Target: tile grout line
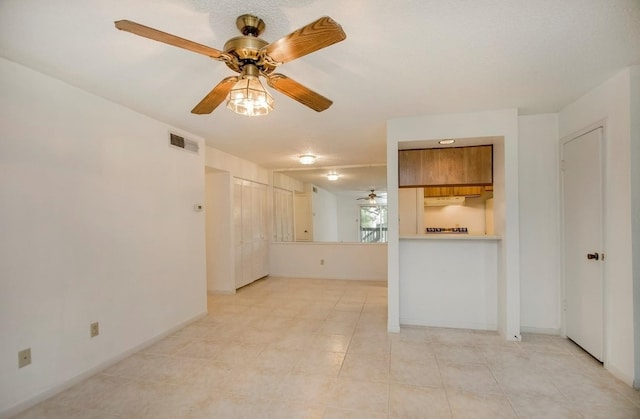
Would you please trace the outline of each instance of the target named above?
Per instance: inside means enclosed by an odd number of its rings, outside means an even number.
[[[489,367],[491,366],[487,365],[487,368],[489,371],[496,384],[502,393],[507,402],[511,408],[513,412],[517,418],[521,418],[514,406],[511,400],[500,383],[499,381],[495,376],[493,370]]]
[[[451,413],[451,418],[454,418],[454,415],[449,396],[449,392],[447,391],[447,387],[444,382],[442,375],[440,360],[436,350],[433,347],[434,351],[434,355],[436,360],[436,364],[438,368],[438,372],[447,401],[447,406],[448,404],[450,415]],[[431,340],[430,342],[431,346],[433,346],[433,342]]]

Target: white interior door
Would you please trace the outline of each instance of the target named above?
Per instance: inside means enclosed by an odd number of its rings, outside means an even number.
[[[274,218],[274,242],[286,242],[293,241],[293,192],[276,188],[274,188],[274,202],[273,206]]]
[[[253,209],[253,198],[251,182],[243,180],[242,185],[241,201],[242,227],[242,274],[240,282],[235,284],[239,287],[249,284],[254,280],[253,275],[253,232],[254,228]]]
[[[312,229],[311,206],[310,197],[305,193],[300,194],[296,193],[295,196],[294,214],[295,220],[295,241],[312,241],[313,234]]]
[[[564,269],[566,306],[565,321],[567,336],[600,361],[603,360],[604,313],[603,298],[603,192],[602,169],[602,129],[601,127],[562,144],[563,217]]]
[[[267,186],[259,183],[234,178],[234,202],[235,272],[235,288],[239,288],[269,274],[268,229]]]
[[[253,265],[252,270],[252,281],[268,275],[269,260],[268,247],[268,220],[267,197],[267,189],[266,185],[257,183],[252,183],[252,215],[253,225],[252,232],[253,250],[252,261]]]
[[[234,281],[236,289],[242,286],[243,278],[243,239],[242,235],[243,231],[242,208],[242,180],[238,179],[234,179],[233,190],[233,195],[234,203],[233,208],[234,230]]]

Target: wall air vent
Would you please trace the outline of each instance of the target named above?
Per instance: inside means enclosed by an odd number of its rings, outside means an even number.
[[[170,145],[179,148],[196,153],[197,154],[199,150],[199,146],[197,142],[185,138],[179,135],[173,133],[169,133],[170,135]]]

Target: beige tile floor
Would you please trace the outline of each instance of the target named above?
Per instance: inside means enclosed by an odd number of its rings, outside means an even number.
[[[525,335],[521,343],[506,342],[495,333],[453,329],[403,327],[399,334],[386,333],[387,291],[384,283],[375,282],[268,278],[243,288],[234,296],[210,296],[208,316],[68,390],[24,412],[18,418],[412,418],[640,418],[640,394],[613,377],[599,364],[566,339],[541,335]]]

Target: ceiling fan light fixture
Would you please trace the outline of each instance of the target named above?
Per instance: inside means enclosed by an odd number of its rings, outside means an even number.
[[[222,61],[232,70],[241,75],[227,77],[221,80],[190,112],[199,115],[210,114],[226,100],[226,106],[238,114],[251,116],[268,115],[273,109],[274,100],[259,81],[260,76],[266,77],[270,87],[284,94],[290,98],[318,112],[328,109],[333,102],[283,74],[271,74],[277,66],[294,60],[344,40],[346,36],[341,26],[328,16],[324,16],[271,43],[259,38],[265,27],[264,21],[255,15],[243,14],[236,19],[236,26],[243,35],[229,39],[224,45],[224,49],[220,50],[125,19],[114,22],[116,28],[142,37],[204,55],[218,61]]]
[[[375,189],[370,189],[371,193],[366,196],[368,197],[357,198],[357,200],[367,200],[368,203],[372,205],[373,205],[377,204],[376,197],[379,196],[375,193]]]
[[[227,107],[236,113],[241,115],[254,116],[268,115],[273,109],[274,102],[273,98],[267,91],[259,80],[259,70],[254,64],[247,64],[243,69],[240,79],[231,89],[228,96]]]
[[[299,157],[299,162],[304,165],[309,165],[315,163],[316,159],[316,156],[312,154],[305,154],[300,156]]]

